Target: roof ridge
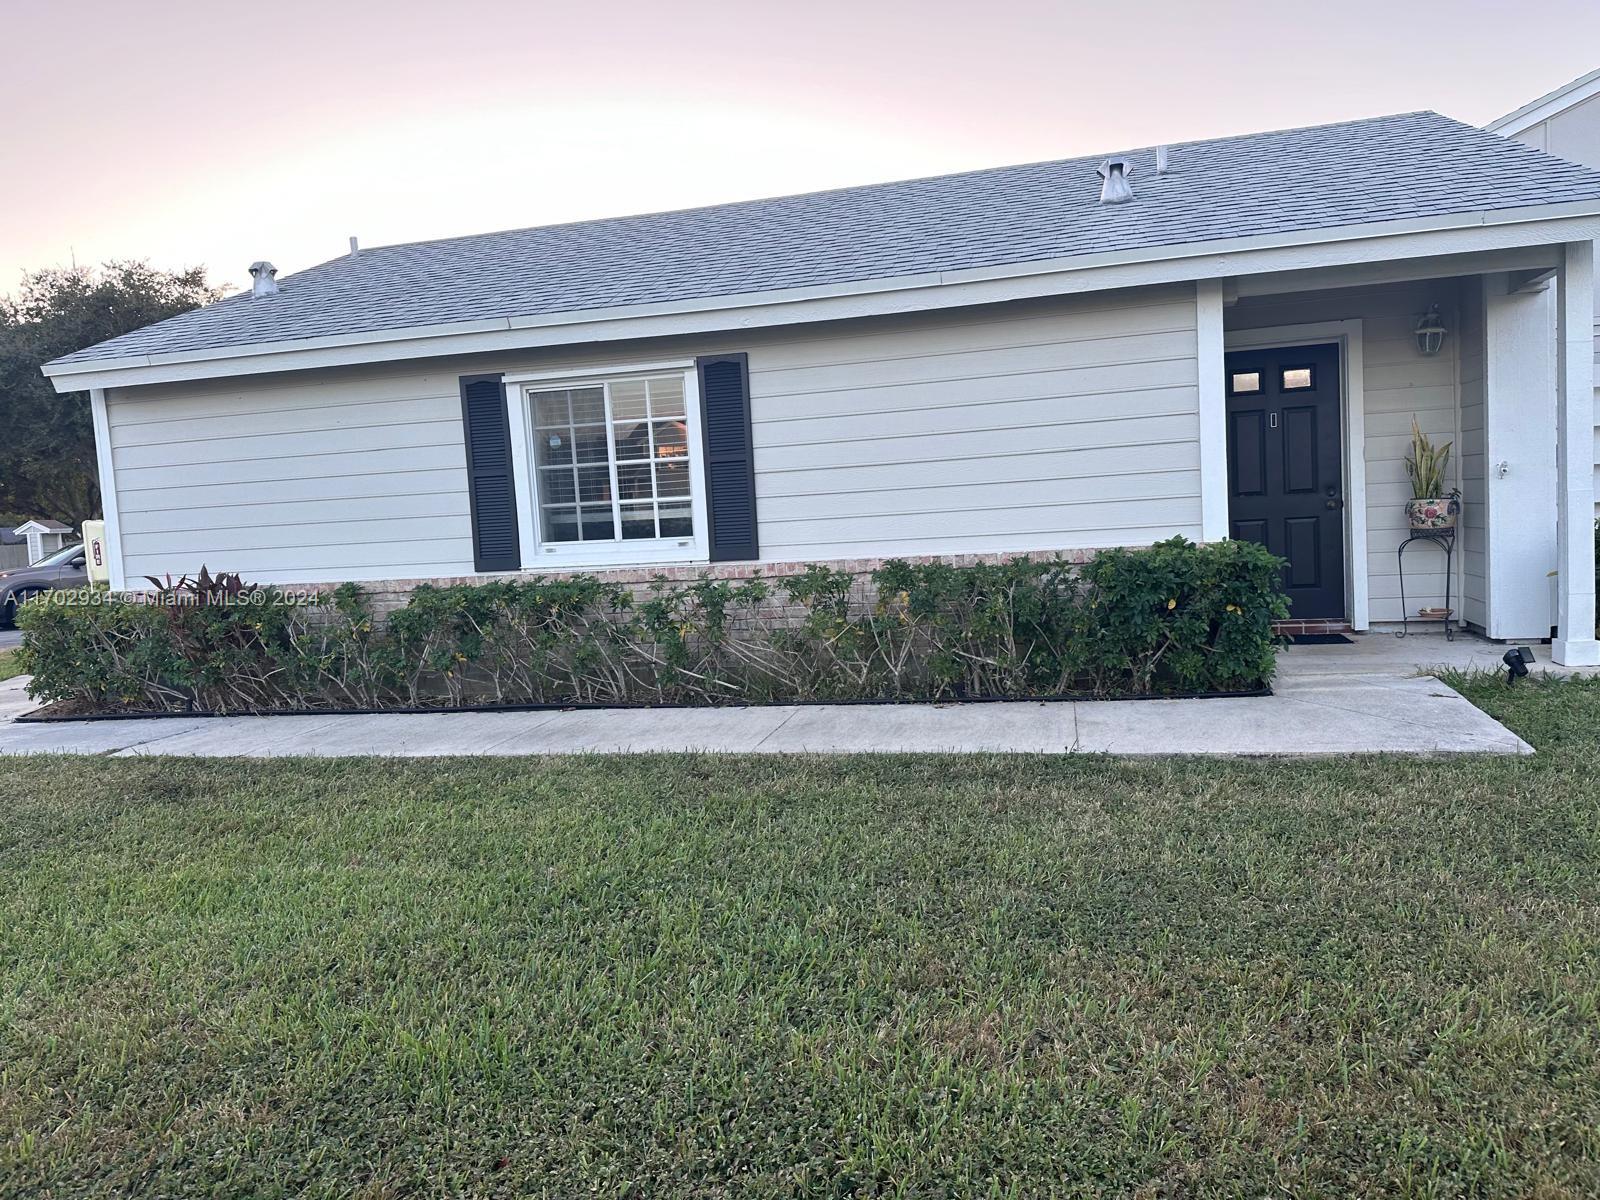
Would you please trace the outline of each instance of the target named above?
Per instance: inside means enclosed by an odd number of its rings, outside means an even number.
[[[1157,143],[1052,159],[1044,159],[864,183],[808,191],[790,192],[744,199],[559,222],[521,226],[434,238],[424,238],[360,248],[363,254],[425,246],[432,246],[541,231],[624,223],[658,217],[678,216],[793,200],[808,200],[869,190],[955,179],[970,179],[989,174],[1097,160],[1112,156],[1151,153],[1161,144],[1171,148],[1196,147],[1319,130],[1327,130],[1426,115],[1452,120],[1433,110],[1421,110],[1279,128],[1177,142]],[[349,255],[336,255],[295,273],[303,274],[325,265],[344,261]]]

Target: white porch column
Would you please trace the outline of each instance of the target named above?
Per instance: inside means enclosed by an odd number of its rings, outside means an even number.
[[[1196,306],[1200,484],[1202,541],[1209,543],[1226,539],[1229,533],[1227,458],[1227,424],[1225,391],[1224,296],[1222,280],[1202,280],[1197,283]]]
[[[1557,478],[1550,468],[1556,405],[1555,357],[1551,341],[1554,288],[1531,292],[1517,289],[1515,277],[1500,272],[1480,277],[1481,307],[1477,306],[1482,329],[1475,330],[1464,319],[1461,346],[1463,370],[1463,438],[1459,460],[1468,511],[1463,521],[1461,554],[1470,565],[1478,552],[1484,585],[1482,624],[1488,637],[1544,639],[1555,622],[1549,575],[1560,559],[1555,523],[1530,519],[1530,514],[1554,512],[1559,507]],[[1469,343],[1476,333],[1481,339],[1480,384],[1474,398],[1468,361]]]
[[[108,557],[109,585],[112,590],[121,591],[127,587],[120,537],[120,514],[105,389],[94,388],[90,392],[90,398],[96,449],[97,471],[102,501],[102,511],[105,527],[105,540]]]
[[[1557,636],[1551,649],[1554,662],[1564,665],[1600,665],[1600,645],[1595,636],[1594,481],[1594,409],[1593,376],[1594,244],[1587,241],[1565,243],[1562,268],[1557,278],[1557,415],[1558,601]]]

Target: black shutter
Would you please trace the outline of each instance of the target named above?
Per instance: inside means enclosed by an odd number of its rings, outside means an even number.
[[[699,357],[697,363],[703,420],[708,498],[710,560],[715,561],[745,561],[759,558],[757,531],[747,357],[746,353]]]
[[[513,475],[508,414],[501,375],[461,376],[460,384],[475,564],[477,572],[517,571],[521,568],[515,481]]]

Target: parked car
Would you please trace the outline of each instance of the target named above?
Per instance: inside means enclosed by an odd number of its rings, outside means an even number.
[[[73,588],[85,586],[88,581],[84,546],[80,543],[64,547],[29,566],[0,573],[0,628],[10,628],[14,623],[18,604],[30,596],[59,588]]]

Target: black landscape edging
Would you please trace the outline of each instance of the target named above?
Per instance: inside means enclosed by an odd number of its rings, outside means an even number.
[[[730,709],[742,708],[840,706],[855,705],[915,705],[956,706],[971,704],[1230,699],[1270,697],[1274,693],[1269,685],[1254,689],[1228,692],[1205,692],[1099,696],[1089,693],[1069,693],[1029,697],[989,696],[940,699],[882,699],[773,701],[718,704],[664,703],[606,704],[592,703],[541,703],[453,706],[413,706],[382,708],[279,709],[224,712],[210,710],[75,714],[56,715],[37,710],[14,718],[15,723],[60,723],[122,720],[248,717],[407,715],[567,711]]]

